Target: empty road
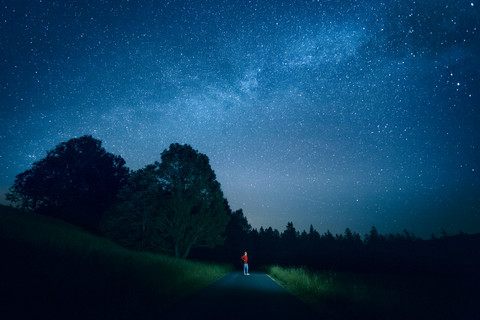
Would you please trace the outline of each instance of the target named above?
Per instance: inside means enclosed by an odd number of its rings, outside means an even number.
[[[232,272],[186,299],[174,305],[166,315],[168,319],[240,319],[244,320],[263,319],[293,319],[297,320],[304,319],[319,319],[318,315],[302,301],[288,292],[264,273],[253,273],[247,277],[240,272]]]

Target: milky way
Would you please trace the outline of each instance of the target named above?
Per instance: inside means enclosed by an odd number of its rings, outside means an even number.
[[[59,143],[88,133],[101,140],[107,151],[122,156],[132,170],[160,160],[160,153],[174,142],[187,143],[208,157],[232,209],[242,208],[253,227],[270,226],[282,230],[290,220],[300,231],[312,225],[320,232],[342,233],[347,227],[363,235],[375,224],[380,233],[401,232],[404,228],[426,238],[443,229],[449,232],[480,232],[480,29],[480,1],[278,1],[105,1],[3,1],[1,11],[0,50],[0,189],[4,194],[15,178]]]

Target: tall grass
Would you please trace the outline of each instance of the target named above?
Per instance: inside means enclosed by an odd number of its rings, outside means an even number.
[[[336,273],[331,271],[311,271],[305,268],[284,268],[277,266],[267,267],[267,272],[291,292],[301,298],[328,319],[473,319],[479,316],[477,307],[478,291],[476,282],[468,282],[463,278],[443,278],[426,276],[375,274]]]
[[[114,319],[150,318],[162,313],[169,305],[215,280],[227,273],[230,267],[176,259],[168,256],[130,251],[106,239],[95,236],[67,223],[43,216],[24,213],[8,207],[0,206],[0,282],[0,318],[34,318],[40,315],[47,315],[51,318]]]

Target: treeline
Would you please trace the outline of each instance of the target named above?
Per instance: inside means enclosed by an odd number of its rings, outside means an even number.
[[[356,272],[433,274],[442,275],[475,275],[480,265],[480,234],[470,235],[462,233],[455,235],[448,235],[444,233],[438,237],[433,235],[430,239],[422,239],[405,230],[401,233],[383,235],[379,233],[376,227],[372,227],[369,233],[362,236],[347,228],[343,234],[333,234],[328,231],[321,234],[311,225],[309,231],[298,232],[290,221],[282,232],[270,227],[257,229],[252,229],[241,209],[231,213],[231,219],[227,229],[227,239],[224,245],[215,249],[199,251],[194,257],[200,259],[204,258],[241,263],[238,255],[245,251],[249,252],[250,262],[252,268],[276,264],[287,266],[305,267],[321,270]]]
[[[59,144],[52,150],[48,151],[46,157],[33,163],[32,168],[18,175],[7,196],[7,200],[24,211],[52,216],[83,227],[92,232],[104,235],[129,248],[142,251],[166,252],[185,259],[193,248],[206,246],[210,247],[224,242],[222,235],[229,220],[227,211],[228,205],[206,155],[200,153],[188,145],[172,144],[159,155],[161,159],[133,172],[125,166],[125,161],[120,157],[107,152],[102,146],[101,141],[89,136],[83,136]]]
[[[214,260],[230,263],[241,263],[239,257],[248,250],[252,267],[275,264],[286,266],[306,266],[317,269],[376,272],[454,273],[471,273],[480,267],[480,234],[472,235],[461,234],[424,240],[407,231],[397,234],[381,235],[374,226],[367,235],[362,236],[347,228],[343,234],[318,233],[312,225],[308,231],[298,232],[290,221],[283,232],[270,228],[252,229],[241,209],[232,212],[210,165],[208,157],[188,145],[172,144],[160,154],[160,160],[135,171],[129,170],[121,157],[107,152],[101,145],[101,141],[88,135],[61,143],[47,153],[46,157],[33,163],[33,167],[18,175],[7,196],[7,200],[24,211],[54,216],[110,238],[124,246],[139,251],[164,252],[182,258],[192,255],[195,259]]]

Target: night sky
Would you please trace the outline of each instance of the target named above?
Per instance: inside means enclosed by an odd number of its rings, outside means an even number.
[[[16,175],[26,170],[60,142],[88,134],[101,140],[107,151],[123,157],[131,169],[139,169],[160,159],[160,153],[172,143],[186,143],[208,156],[232,210],[242,208],[252,227],[271,226],[282,231],[290,220],[300,232],[312,225],[320,232],[343,233],[346,227],[363,235],[374,225],[381,234],[400,232],[404,229],[426,238],[445,230],[449,233],[480,231],[480,1],[347,0],[299,1],[266,0],[212,1],[107,0],[83,1],[1,0],[0,42],[0,196],[5,204],[4,194],[13,183]]]

